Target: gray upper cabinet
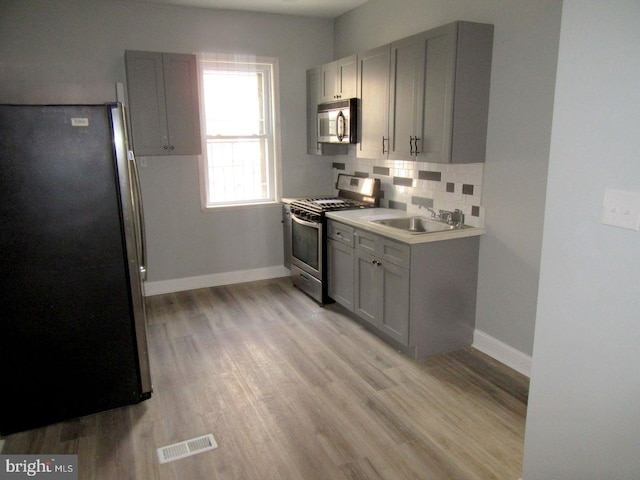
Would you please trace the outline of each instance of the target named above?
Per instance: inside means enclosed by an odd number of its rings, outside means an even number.
[[[386,157],[392,159],[407,160],[415,156],[416,142],[422,121],[422,93],[424,89],[424,47],[421,34],[391,44],[390,91],[388,96],[389,102],[389,147]]]
[[[442,163],[476,163],[484,161],[485,153],[493,36],[493,25],[467,22],[456,22],[393,43],[359,55],[359,95],[361,99],[360,131],[362,144],[357,149],[358,157],[424,161]],[[388,51],[387,70],[383,72],[385,61],[382,55]],[[387,102],[386,108],[382,108],[381,102]]]
[[[139,156],[180,155],[197,155],[201,153],[201,140],[197,68],[195,55],[132,51],[125,51],[125,58],[129,107],[129,112],[134,150]]]
[[[356,54],[342,59],[337,60],[321,66],[321,101],[325,102],[356,97],[357,65],[357,61]]]
[[[306,71],[307,92],[307,153],[311,155],[344,155],[348,153],[349,149],[349,145],[343,144],[327,144],[318,142],[317,113],[317,105],[322,102],[323,76],[323,70],[324,66],[319,66]],[[355,72],[354,74],[354,86],[355,84]]]
[[[317,67],[307,70],[306,74],[307,90],[307,153],[311,155],[322,155],[322,149],[321,145],[318,141],[317,116],[317,106],[320,102],[320,98],[321,88],[320,83],[322,75],[322,67]]]
[[[487,125],[494,25],[465,22],[457,22],[425,33],[421,41],[424,67],[419,73],[423,78],[424,90],[420,92],[419,103],[423,110],[418,113],[416,128],[417,143],[416,159],[429,162],[458,163],[477,163],[485,161]]]
[[[385,45],[358,55],[358,73],[357,94],[360,102],[360,108],[358,114],[358,133],[359,137],[356,151],[358,157],[367,158],[386,158],[389,146],[388,129],[388,113],[390,54],[390,45]]]

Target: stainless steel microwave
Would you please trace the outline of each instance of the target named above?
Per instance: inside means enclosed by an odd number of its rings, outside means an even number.
[[[353,144],[357,143],[357,99],[353,98],[327,103],[319,104],[317,108],[317,120],[318,142],[323,143],[346,144]]]

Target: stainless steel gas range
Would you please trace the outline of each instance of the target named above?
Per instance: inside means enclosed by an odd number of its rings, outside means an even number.
[[[292,201],[290,205],[291,225],[291,269],[293,282],[296,286],[321,304],[333,302],[327,295],[326,254],[326,212],[341,210],[347,210],[365,208],[371,208],[379,206],[380,193],[380,184],[378,179],[366,178],[340,174],[336,186],[338,193],[337,197],[323,197],[303,198]]]

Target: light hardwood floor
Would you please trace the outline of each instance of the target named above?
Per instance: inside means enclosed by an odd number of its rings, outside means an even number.
[[[400,354],[345,316],[337,306],[321,307],[292,286],[288,278],[149,297],[147,301],[154,395],[144,403],[5,437],[4,453],[78,453],[80,479],[334,479],[493,479],[516,480],[520,477],[529,379],[471,348],[416,362]],[[169,463],[158,464],[156,448],[209,433],[215,435],[219,448]]]

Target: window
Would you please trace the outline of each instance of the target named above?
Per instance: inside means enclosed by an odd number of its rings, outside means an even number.
[[[201,169],[202,196],[204,208],[264,203],[277,201],[277,146],[275,130],[277,110],[275,96],[276,59],[253,58],[204,54],[199,57],[203,135],[203,151]]]

